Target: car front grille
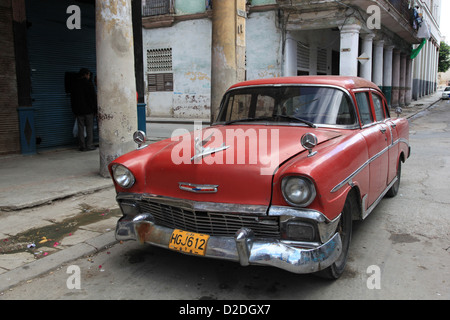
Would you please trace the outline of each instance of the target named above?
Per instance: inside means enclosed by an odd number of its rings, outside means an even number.
[[[263,217],[252,215],[210,212],[206,211],[197,211],[159,203],[155,202],[139,201],[140,213],[149,213],[154,217],[156,225],[192,232],[212,235],[213,236],[234,236],[237,230],[243,227],[253,230],[255,237],[260,237],[279,238],[280,234],[279,221],[277,217]]]

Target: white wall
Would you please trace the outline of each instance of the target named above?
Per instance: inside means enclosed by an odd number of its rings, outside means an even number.
[[[145,81],[147,85],[147,49],[172,48],[172,53],[174,85],[174,92],[147,92],[146,99],[148,115],[152,117],[165,117],[209,119],[210,107],[211,49],[211,21],[207,19],[194,20],[179,22],[168,28],[144,29],[143,34],[144,60]]]
[[[278,77],[282,75],[282,60],[281,62],[282,53],[281,49],[282,43],[282,36],[280,31],[276,26],[277,17],[274,11],[268,12],[256,12],[250,14],[246,23],[247,75],[247,79],[250,80],[263,78]]]

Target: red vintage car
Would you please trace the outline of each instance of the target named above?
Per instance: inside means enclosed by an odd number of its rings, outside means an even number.
[[[269,265],[297,273],[316,273],[336,280],[344,271],[352,233],[352,220],[365,219],[384,196],[395,196],[399,188],[402,163],[410,156],[408,121],[402,118],[391,118],[385,96],[375,84],[357,77],[323,76],[304,76],[245,81],[232,86],[224,95],[217,120],[209,127],[188,132],[180,131],[171,138],[145,146],[143,133],[136,133],[137,149],[112,161],[109,167],[117,192],[117,200],[124,216],[117,223],[116,236],[118,240],[137,240],[188,254],[241,262],[241,266],[254,265]]]

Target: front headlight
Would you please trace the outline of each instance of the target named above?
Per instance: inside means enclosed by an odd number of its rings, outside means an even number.
[[[135,182],[135,178],[134,176],[129,169],[122,165],[118,164],[115,164],[112,166],[113,176],[114,179],[118,185],[124,188],[129,188],[133,186]]]
[[[304,177],[298,176],[290,176],[283,178],[281,186],[283,196],[288,203],[294,206],[306,207],[313,201],[316,195],[316,191],[313,183],[308,179]]]

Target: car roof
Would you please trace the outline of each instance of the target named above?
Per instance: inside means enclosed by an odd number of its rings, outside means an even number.
[[[380,90],[379,87],[372,82],[360,77],[342,76],[296,76],[292,77],[282,77],[261,79],[244,81],[239,83],[237,83],[230,87],[230,89],[241,87],[249,86],[272,85],[286,85],[301,84],[324,85],[330,85],[334,86],[341,87],[348,90],[362,88],[371,88],[375,89]]]

